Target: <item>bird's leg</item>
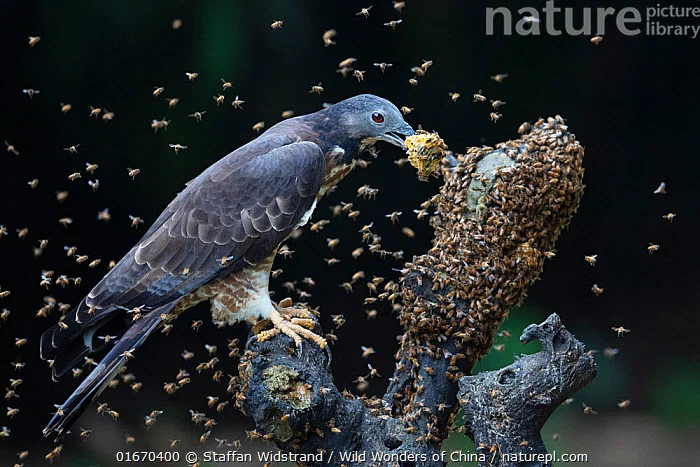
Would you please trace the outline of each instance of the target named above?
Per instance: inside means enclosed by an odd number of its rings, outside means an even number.
[[[302,338],[312,341],[322,348],[327,347],[327,341],[322,337],[316,334],[311,331],[315,324],[309,311],[304,309],[291,308],[291,299],[285,299],[278,305],[274,304],[270,314],[267,318],[272,322],[274,328],[266,331],[261,331],[258,335],[258,341],[261,342],[269,339],[275,336],[281,332],[292,338],[297,346],[301,348]]]

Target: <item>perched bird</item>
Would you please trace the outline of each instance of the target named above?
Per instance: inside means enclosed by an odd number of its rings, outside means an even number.
[[[44,333],[41,339],[41,358],[53,361],[53,379],[60,380],[89,354],[108,348],[109,352],[61,407],[43,431],[46,437],[56,429],[60,436],[67,431],[94,398],[98,396],[125,364],[125,350],[134,353],[152,332],[185,310],[201,302],[210,301],[213,321],[218,324],[232,324],[253,317],[270,320],[274,329],[258,333],[258,339],[263,340],[281,332],[291,337],[299,347],[304,337],[325,348],[326,340],[311,331],[313,324],[308,311],[279,305],[272,302],[267,288],[273,262],[279,247],[296,229],[308,222],[319,199],[354,168],[359,153],[382,141],[404,148],[405,137],[416,134],[396,106],[383,98],[364,94],[345,100],[314,113],[281,121],[252,141],[225,156],[187,184],[137,243],[62,321],[68,328],[55,325]],[[116,339],[96,339],[106,324]],[[133,320],[129,311],[140,309],[141,319]]]

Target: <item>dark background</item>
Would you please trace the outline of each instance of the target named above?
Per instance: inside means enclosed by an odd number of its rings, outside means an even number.
[[[699,89],[696,71],[700,38],[622,36],[609,18],[604,42],[596,47],[584,36],[514,36],[485,36],[485,6],[519,7],[542,7],[544,2],[408,2],[400,16],[388,0],[365,2],[228,1],[68,2],[3,1],[0,8],[2,81],[0,136],[16,146],[21,155],[0,152],[0,221],[10,233],[0,239],[0,287],[13,293],[0,304],[12,312],[0,325],[0,380],[23,378],[19,397],[4,404],[22,409],[12,420],[0,413],[0,425],[11,428],[11,437],[0,440],[0,462],[9,466],[21,450],[31,451],[25,465],[43,465],[52,440],[41,438],[41,428],[77,384],[72,378],[52,384],[48,366],[38,358],[39,337],[60,315],[55,309],[48,319],[34,317],[45,295],[76,304],[106,272],[108,260],[121,258],[183,185],[209,165],[255,136],[250,126],[263,119],[271,127],[288,108],[300,115],[358,93],[373,93],[414,109],[407,121],[439,132],[454,151],[513,138],[521,122],[561,113],[586,149],[586,190],[580,209],[524,304],[503,325],[515,336],[482,362],[480,369],[508,365],[515,353],[536,351],[516,343],[523,326],[557,312],[589,349],[620,348],[614,361],[597,354],[601,374],[569,407],[561,407],[543,431],[550,450],[588,453],[594,465],[688,465],[700,449],[693,441],[700,433],[700,346],[698,342],[698,157],[697,146]],[[428,249],[431,236],[427,221],[417,222],[412,210],[438,190],[439,182],[419,183],[411,167],[396,168],[400,150],[386,145],[367,170],[358,170],[319,206],[313,220],[332,219],[325,230],[288,242],[296,254],[275,264],[285,272],[273,283],[278,297],[285,296],[281,283],[313,277],[310,303],[321,307],[326,332],[332,328],[330,315],[343,314],[347,320],[333,349],[337,385],[355,390],[354,378],[366,374],[369,361],[383,376],[372,381],[368,394],[382,394],[392,370],[399,328],[388,303],[377,303],[378,318],[367,322],[362,302],[368,291],[362,283],[349,295],[337,286],[358,270],[396,280],[402,262],[365,254],[356,262],[349,253],[361,243],[360,226],[373,221],[387,249],[404,251],[407,259]],[[94,430],[87,442],[69,436],[57,465],[111,465],[128,432],[137,439],[131,450],[169,450],[168,439],[181,438],[180,452],[205,449],[197,442],[204,429],[189,422],[188,408],[207,412],[205,395],[225,396],[225,386],[193,371],[197,362],[209,360],[203,345],[219,345],[219,369],[235,375],[237,360],[226,358],[226,338],[246,339],[246,324],[216,331],[204,306],[181,318],[170,336],[152,336],[128,368],[144,386],[138,395],[123,384],[99,397],[122,415],[117,424],[91,410],[75,426]],[[218,420],[206,449],[217,446],[212,438],[243,439],[243,450],[275,449],[245,440],[244,430],[254,427],[230,405]],[[42,269],[84,278],[81,288],[39,287]],[[472,103],[471,95],[480,90],[489,98],[507,101],[498,124],[489,121],[489,105]],[[170,397],[161,389],[183,367],[193,373],[193,383]],[[80,253],[104,260],[95,270],[75,263],[63,252],[63,245],[77,245]],[[366,70],[364,83],[335,73],[339,61],[357,56],[356,69]],[[332,218],[327,206],[352,201],[361,212],[360,219]],[[435,62],[416,88],[407,82],[423,59]],[[111,123],[88,118],[90,105],[116,112]],[[376,202],[355,197],[356,189],[365,183],[380,189]],[[221,77],[234,83],[219,108],[211,97],[221,93]],[[445,449],[472,449],[465,437],[452,436]],[[142,418],[155,408],[165,412],[149,431]],[[163,117],[172,121],[168,130],[154,134],[149,122]],[[320,37],[326,29],[337,29],[336,45],[325,48]],[[605,2],[565,2],[579,14],[582,7],[611,6]],[[41,258],[31,253],[40,238],[50,241]],[[401,225],[392,226],[385,214],[402,210]],[[108,207],[113,218],[109,223],[96,220],[96,213]],[[237,93],[245,101],[244,110],[234,110],[229,103]],[[100,164],[94,178],[84,173],[85,161]],[[142,216],[147,224],[131,229],[128,215]],[[418,235],[412,240],[400,234],[400,226],[411,226]],[[360,345],[373,346],[377,353],[363,361]],[[667,24],[700,24],[699,18],[666,20]],[[610,328],[621,324],[632,331],[621,339]],[[613,2],[616,8],[646,6],[647,2]],[[595,408],[599,416],[584,416],[580,401]],[[59,205],[54,192],[68,189],[69,200]],[[190,148],[175,155],[167,143],[182,143]],[[394,65],[383,74],[371,63],[388,61]],[[497,72],[511,75],[500,85],[488,78]],[[179,355],[184,347],[197,355],[187,364]],[[326,90],[320,97],[307,91],[320,81]],[[598,264],[591,268],[582,256],[598,253]],[[668,195],[653,195],[660,181],[666,181]],[[41,90],[31,101],[21,92],[25,87]],[[598,299],[589,290],[595,282],[606,290]],[[189,328],[190,319],[205,321],[197,334]],[[399,17],[404,21],[394,30],[381,24]],[[326,246],[326,238],[342,239],[332,253]],[[330,269],[322,259],[334,256],[343,261]],[[134,182],[126,175],[128,166],[142,171]],[[99,178],[100,190],[94,194],[86,180]],[[206,109],[201,124],[186,115]],[[179,97],[177,108],[169,109],[164,97]],[[71,216],[75,222],[65,230],[57,220]],[[18,240],[15,229],[30,228],[26,240]],[[354,13],[374,3],[368,19]],[[670,211],[679,214],[672,225],[661,217]],[[72,184],[67,176],[81,170],[84,178]],[[42,37],[33,49],[26,44],[29,35]],[[73,105],[67,116],[60,113],[60,101]],[[633,402],[625,412],[615,405],[626,398]],[[151,96],[155,85],[167,88],[159,98]],[[199,72],[199,78],[190,84],[184,72]],[[651,242],[662,245],[653,256],[646,249]],[[27,363],[20,373],[11,368],[12,361]],[[281,30],[271,30],[272,20],[285,20]],[[447,92],[461,92],[462,98],[452,103]],[[15,338],[27,337],[27,345],[15,348]],[[26,184],[35,177],[41,182],[33,191]],[[170,26],[176,17],[184,22],[178,31]],[[80,143],[78,155],[62,149]]]

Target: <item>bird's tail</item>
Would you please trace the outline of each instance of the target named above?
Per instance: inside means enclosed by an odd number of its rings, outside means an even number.
[[[49,436],[52,431],[57,430],[59,439],[82,414],[90,403],[99,395],[117,374],[128,358],[128,354],[133,353],[162,322],[162,315],[170,312],[177,302],[173,302],[160,308],[151,311],[132,324],[116,342],[114,346],[73,393],[59,408],[43,431],[44,436]]]

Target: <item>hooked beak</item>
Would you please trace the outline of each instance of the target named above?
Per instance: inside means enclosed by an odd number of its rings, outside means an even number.
[[[412,127],[408,123],[404,122],[402,126],[397,130],[384,133],[379,139],[383,140],[401,148],[405,150],[405,138],[416,134]]]

